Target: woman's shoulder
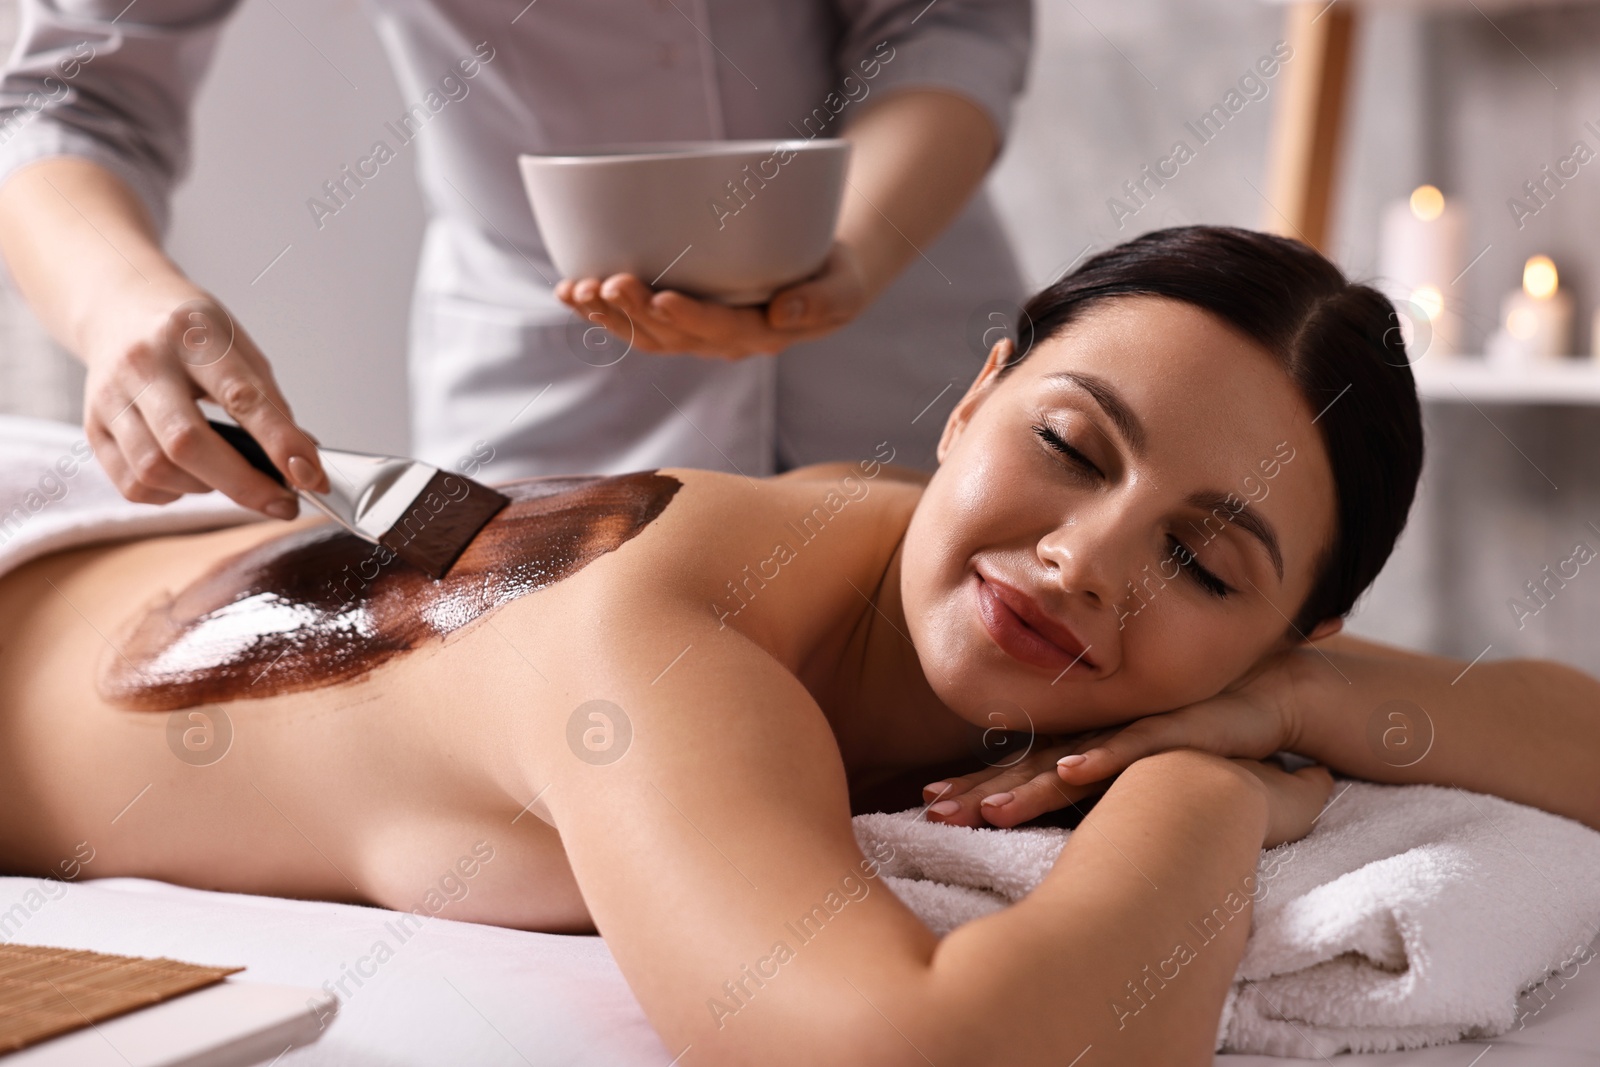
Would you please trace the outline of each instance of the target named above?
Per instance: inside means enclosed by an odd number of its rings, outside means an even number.
[[[850,582],[865,588],[875,582],[900,539],[922,492],[922,474],[873,461],[814,465],[767,479],[681,468],[663,468],[654,474],[679,484],[671,500],[603,574],[595,574],[597,592],[611,592],[637,607],[643,594],[664,620],[676,605],[700,618],[709,603],[720,624],[760,625],[768,616],[775,627],[806,629],[800,619],[827,619],[853,595]]]
[[[892,514],[897,520],[906,517],[925,487],[928,475],[920,471],[873,460],[816,463],[764,478],[695,469],[665,468],[656,473],[679,482],[683,487],[669,512],[673,521],[670,526],[709,540],[706,544],[725,544],[753,537],[764,542],[776,526],[809,522],[813,528],[849,514],[852,526],[863,526],[861,521]]]
[[[838,461],[802,466],[773,477],[772,482],[796,483],[843,482],[847,480],[874,481],[881,484],[911,486],[919,490],[925,487],[930,476],[927,472],[886,462],[866,461]]]

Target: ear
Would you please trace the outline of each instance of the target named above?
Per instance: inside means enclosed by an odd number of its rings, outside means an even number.
[[[937,448],[937,460],[942,463],[947,453],[961,434],[987,394],[991,390],[1001,371],[1014,359],[1014,347],[1010,338],[1002,338],[991,349],[981,370],[964,395],[950,413]]]
[[[1316,625],[1306,638],[1307,642],[1314,642],[1338,633],[1342,630],[1344,620],[1338,617],[1324,620]]]

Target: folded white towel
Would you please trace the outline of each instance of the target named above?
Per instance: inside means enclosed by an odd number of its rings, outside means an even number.
[[[1517,996],[1555,971],[1589,959],[1600,922],[1600,834],[1568,819],[1489,796],[1430,786],[1389,786],[1339,781],[1332,802],[1307,838],[1263,853],[1257,876],[1252,932],[1220,1021],[1217,1048],[1224,1051],[1318,1059],[1343,1051],[1388,1051],[1503,1033],[1517,1022]],[[887,885],[940,935],[1022,898],[1050,869],[1071,831],[1056,828],[978,829],[931,824],[912,812],[856,816],[855,832],[867,855],[890,856],[881,869]],[[1123,1010],[1137,1013],[1144,1005],[1130,993]],[[1197,930],[1190,945],[1197,950],[1206,936]]]
[[[123,499],[95,460],[80,428],[66,423],[15,416],[0,416],[0,576],[31,560],[51,552],[114,539],[201,530],[254,521],[261,516],[235,505],[220,494],[188,495],[168,505],[133,504]]]

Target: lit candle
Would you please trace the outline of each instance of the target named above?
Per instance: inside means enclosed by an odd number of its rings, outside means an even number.
[[[1535,255],[1527,260],[1524,267],[1522,288],[1507,295],[1502,302],[1500,328],[1489,340],[1486,353],[1491,360],[1502,365],[1520,366],[1532,361],[1563,357],[1570,352],[1573,305],[1570,295],[1559,287],[1558,271],[1549,256]]]
[[[1385,211],[1380,240],[1380,271],[1384,289],[1396,305],[1410,358],[1414,360],[1426,354],[1447,355],[1458,351],[1460,317],[1445,307],[1445,294],[1462,266],[1460,259],[1463,224],[1462,214],[1433,185],[1423,185],[1414,190],[1408,199],[1392,203]]]

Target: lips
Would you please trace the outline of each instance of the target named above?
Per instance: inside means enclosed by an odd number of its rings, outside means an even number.
[[[1037,602],[1020,590],[992,577],[977,572],[977,595],[979,615],[988,634],[1001,650],[1023,663],[1060,673],[1074,664],[1092,671],[1095,664],[1085,655],[1086,647],[1068,627],[1052,618]]]

